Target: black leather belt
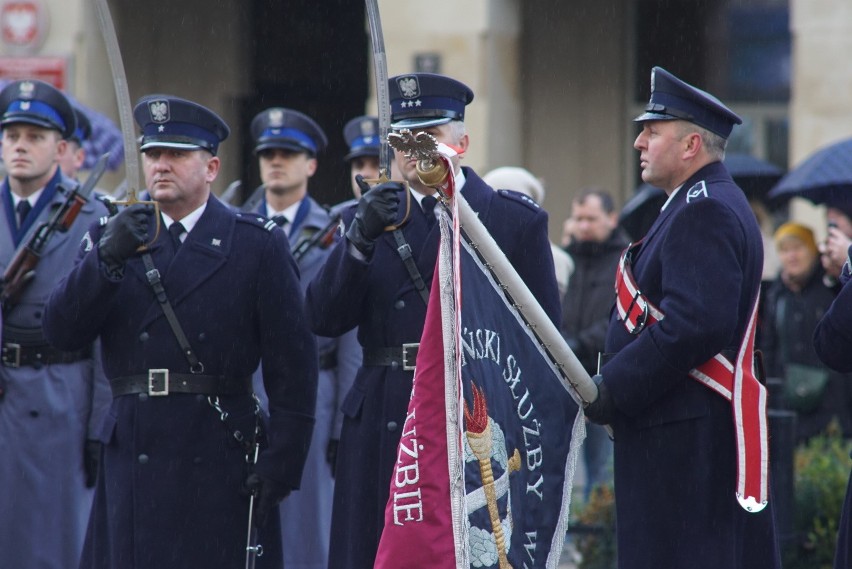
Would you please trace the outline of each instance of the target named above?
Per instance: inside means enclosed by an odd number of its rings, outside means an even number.
[[[2,352],[0,356],[0,362],[3,366],[12,368],[27,367],[39,367],[45,365],[71,363],[91,358],[92,353],[90,347],[71,352],[59,350],[47,344],[29,345],[5,340],[2,345]]]
[[[167,369],[151,369],[145,374],[118,377],[110,380],[113,397],[118,397],[123,395],[145,393],[151,396],[166,396],[172,393],[188,393],[210,395],[234,395],[251,393],[251,376],[240,378],[180,373],[172,373]]]
[[[419,347],[419,343],[408,343],[398,347],[389,347],[365,348],[363,352],[363,366],[388,366],[412,372],[415,368],[416,358]]]
[[[326,370],[336,368],[338,364],[337,349],[333,349],[325,353],[319,355],[319,359],[318,366],[320,370]]]

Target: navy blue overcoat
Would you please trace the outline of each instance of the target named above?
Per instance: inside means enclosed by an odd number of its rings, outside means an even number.
[[[101,434],[105,445],[98,486],[81,566],[102,569],[157,569],[195,567],[235,567],[244,565],[249,501],[241,487],[247,474],[245,450],[234,438],[235,429],[249,437],[255,428],[254,402],[250,394],[219,397],[222,408],[229,413],[225,423],[203,395],[174,393],[167,396],[126,395],[115,398]],[[181,325],[206,374],[249,378],[261,362],[270,411],[265,445],[256,464],[257,471],[291,488],[298,488],[313,426],[317,375],[316,343],[307,325],[297,269],[281,230],[257,214],[236,214],[211,195],[204,213],[175,254],[165,230],[154,240],[152,223],[150,252]],[[97,258],[101,227],[93,227],[77,266],[50,296],[43,326],[51,343],[72,350],[101,337],[105,372],[110,379],[162,368],[189,374],[189,365],[146,279],[141,257],[129,259],[122,279],[110,278]],[[258,559],[258,567],[281,567],[278,515],[259,538],[268,554]]]
[[[606,341],[606,352],[618,352],[601,370],[618,409],[615,430],[615,480],[619,569],[699,568],[758,569],[779,567],[771,498],[769,506],[758,514],[746,513],[735,498],[736,452],[731,403],[686,374],[724,349],[739,349],[760,284],[763,261],[761,234],[747,200],[720,162],[707,164],[682,185],[653,224],[633,258],[633,272],[639,289],[666,317],[632,336],[613,310]]]
[[[839,372],[847,373],[852,371],[852,285],[851,280],[846,282],[828,310],[818,324],[814,333],[814,344],[818,356],[826,365]],[[852,563],[852,476],[850,476],[840,522],[834,565],[835,569],[847,569]]]

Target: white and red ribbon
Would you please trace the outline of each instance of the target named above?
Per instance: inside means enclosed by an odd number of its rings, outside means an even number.
[[[768,504],[768,434],[766,408],[767,400],[766,388],[759,382],[754,373],[754,344],[759,290],[753,304],[751,315],[744,339],[740,346],[734,363],[720,353],[689,372],[689,376],[716,392],[731,403],[735,429],[737,457],[737,475],[736,496],[740,505],[749,512],[760,512]],[[638,288],[629,267],[628,255],[631,248],[627,248],[622,255],[616,275],[616,305],[619,316],[628,332],[638,335],[645,327],[664,319],[664,314],[645,297]]]

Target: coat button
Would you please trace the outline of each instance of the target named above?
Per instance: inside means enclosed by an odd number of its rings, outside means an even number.
[[[198,335],[198,340],[202,342],[206,341],[206,334],[203,332]]]
[[[139,336],[139,341],[142,342],[146,342],[149,338],[149,334],[146,332],[142,332]]]
[[[203,459],[201,458],[203,457],[197,456],[193,458],[193,463],[197,465],[202,463]]]
[[[395,309],[400,310],[404,308],[405,306],[405,301],[400,299],[395,302],[394,307]]]
[[[141,401],[147,401],[147,400],[149,396],[147,393],[139,393],[138,396],[138,400]]]
[[[37,410],[31,410],[29,413],[29,415],[33,418],[38,418],[39,416],[39,411]]]
[[[393,421],[391,421],[387,423],[387,430],[390,432],[394,432],[397,430],[398,426],[397,422]]]
[[[148,463],[149,459],[148,455],[146,454],[140,454],[138,457],[138,461],[140,464],[144,464]]]

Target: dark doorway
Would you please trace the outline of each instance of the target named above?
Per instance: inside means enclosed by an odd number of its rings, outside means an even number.
[[[309,193],[321,204],[333,205],[351,197],[348,167],[343,161],[347,148],[342,136],[342,128],[348,120],[364,113],[368,92],[370,56],[364,3],[347,0],[254,0],[250,3],[253,43],[246,47],[252,51],[252,95],[242,101],[242,110],[244,166],[242,191],[244,200],[260,183],[256,158],[252,152],[252,141],[248,126],[255,115],[268,107],[281,106],[295,109],[310,115],[324,129],[329,140],[329,148],[318,156],[319,168],[309,184]]]

